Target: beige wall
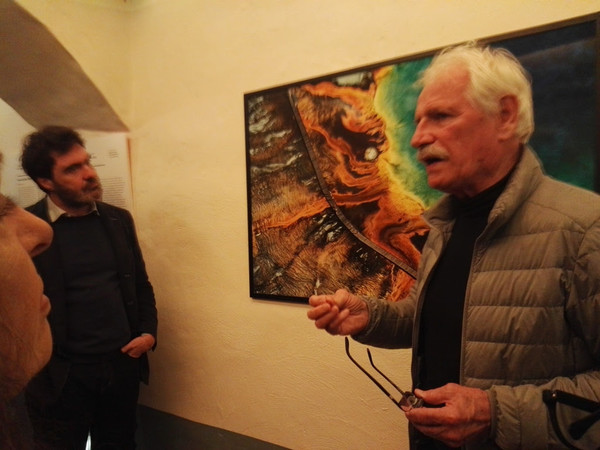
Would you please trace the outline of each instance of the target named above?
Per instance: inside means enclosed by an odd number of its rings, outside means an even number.
[[[151,385],[142,391],[143,404],[196,421],[297,449],[406,449],[406,422],[402,414],[345,359],[342,339],[317,331],[306,318],[306,306],[249,299],[243,93],[410,54],[469,39],[490,36],[599,11],[600,0],[462,0],[327,0],[18,0],[45,24],[77,59],[131,129],[135,215],[149,272],[156,290],[160,322],[158,348],[151,358],[153,369]],[[409,387],[409,351],[376,350],[375,356],[402,386]]]

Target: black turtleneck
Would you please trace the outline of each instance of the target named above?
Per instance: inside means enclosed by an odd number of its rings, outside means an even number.
[[[451,236],[432,274],[425,296],[421,318],[419,350],[419,378],[416,387],[423,389],[432,389],[450,382],[458,383],[461,351],[463,312],[466,289],[475,242],[485,228],[489,214],[494,204],[505,187],[508,177],[473,198],[462,200],[452,197],[452,204],[455,220]]]

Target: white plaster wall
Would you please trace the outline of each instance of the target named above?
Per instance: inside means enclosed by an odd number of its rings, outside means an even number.
[[[135,215],[150,275],[156,290],[160,320],[158,348],[151,356],[152,370],[151,385],[142,391],[142,403],[191,420],[227,429],[295,449],[407,449],[406,422],[402,414],[345,358],[342,339],[317,330],[306,318],[306,306],[249,299],[243,93],[414,53],[473,38],[494,35],[599,11],[600,0],[504,0],[495,2],[434,0],[140,0],[124,4],[123,0],[22,0],[18,1],[48,25],[98,85],[132,131],[132,163]],[[410,386],[409,351],[375,350],[375,359],[403,386]]]

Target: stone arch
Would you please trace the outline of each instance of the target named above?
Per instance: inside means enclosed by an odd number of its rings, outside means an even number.
[[[9,105],[27,122],[36,128],[49,124],[68,126],[72,128],[103,131],[128,131],[127,127],[95,85],[84,72],[80,65],[45,26],[13,0],[0,0],[0,97]]]

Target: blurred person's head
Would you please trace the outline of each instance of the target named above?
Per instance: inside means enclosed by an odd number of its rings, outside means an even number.
[[[52,230],[47,223],[19,207],[0,193],[0,362],[0,383],[2,387],[1,396],[6,399],[14,396],[22,390],[30,379],[43,368],[49,359],[52,348],[52,340],[47,317],[50,311],[50,302],[43,292],[43,284],[30,258],[46,249],[52,238]]]
[[[52,239],[52,229],[47,223],[19,207],[0,193],[0,448],[20,448],[22,437],[17,434],[10,403],[25,387],[32,377],[40,371],[49,360],[52,350],[52,337],[47,317],[50,311],[50,302],[43,292],[43,284],[36,270],[31,258],[44,251],[49,245]]]
[[[24,142],[21,158],[22,167],[27,175],[50,197],[52,201],[68,213],[75,215],[88,212],[95,202],[102,198],[102,187],[97,174],[91,163],[91,158],[86,149],[82,138],[77,132],[67,127],[55,126],[48,126],[27,136]]]

